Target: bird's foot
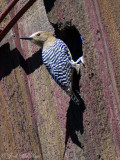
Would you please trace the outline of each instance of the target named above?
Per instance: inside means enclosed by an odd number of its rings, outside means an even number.
[[[80,62],[78,63],[82,63],[82,64],[85,69],[84,59],[83,61],[83,57],[84,56],[80,57]]]
[[[82,63],[82,64],[85,68],[84,59],[83,61],[83,56],[79,58],[76,62],[73,60],[70,61],[70,63],[72,66],[72,67],[76,68],[75,67],[81,63]]]

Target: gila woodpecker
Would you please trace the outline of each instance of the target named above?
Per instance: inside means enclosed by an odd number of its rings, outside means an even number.
[[[35,33],[28,37],[23,37],[19,39],[29,40],[35,44],[41,47],[42,47],[42,58],[43,62],[46,67],[48,71],[52,77],[56,82],[71,98],[77,105],[80,105],[81,103],[81,97],[79,93],[76,94],[80,96],[76,96],[75,92],[73,92],[72,85],[73,68],[74,70],[75,68],[78,72],[80,68],[80,64],[81,62],[84,66],[83,57],[81,57],[75,62],[72,58],[72,56],[66,44],[61,40],[54,37],[51,33],[43,31],[39,31]],[[82,37],[80,37],[81,39],[82,41]]]

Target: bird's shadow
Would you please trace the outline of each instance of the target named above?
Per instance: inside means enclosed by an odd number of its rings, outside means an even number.
[[[79,106],[77,106],[71,99],[69,105],[67,112],[66,118],[66,131],[65,146],[65,150],[66,152],[67,143],[69,138],[71,138],[72,142],[78,146],[78,147],[82,148],[84,147],[82,143],[80,142],[77,133],[76,135],[76,131],[80,133],[81,134],[83,134],[84,130],[83,121],[83,114],[85,110],[85,106],[84,101],[80,96],[81,101],[81,105]],[[74,25],[73,26],[71,22],[66,22],[64,25],[60,23],[54,24],[52,24],[55,30],[55,36],[58,38],[62,39],[67,45],[72,55],[73,60],[76,61],[79,57],[83,56],[82,45],[81,35]],[[79,82],[81,77],[81,73],[78,74],[76,71],[77,70],[74,70],[73,77],[73,86],[72,86],[74,91],[76,91],[80,92]],[[65,157],[65,153],[64,151],[64,155]]]
[[[83,113],[85,109],[85,107],[83,99],[81,99],[82,103],[82,105],[81,106],[77,106],[72,100],[70,100],[69,107],[67,111],[67,113],[66,118],[67,116],[66,125],[66,134],[65,143],[65,147],[64,156],[65,154],[65,153],[67,145],[68,139],[71,138],[72,142],[82,149],[85,146],[80,142],[78,137],[77,132],[81,132],[79,133],[78,134],[83,134],[84,130],[83,121]]]
[[[24,58],[18,50],[17,48],[16,48],[11,51],[10,49],[10,45],[11,44],[8,43],[4,44],[4,45],[0,47],[0,80],[5,77],[9,75],[13,69],[18,68],[16,67],[21,66],[27,75],[31,74],[32,73],[43,64],[42,61],[42,57],[41,50],[38,50],[35,54],[34,52],[33,56],[25,60]]]

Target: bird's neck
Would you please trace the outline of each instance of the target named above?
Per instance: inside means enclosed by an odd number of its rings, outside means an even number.
[[[46,40],[43,45],[43,50],[47,48],[53,44],[56,39],[54,36],[52,36]]]

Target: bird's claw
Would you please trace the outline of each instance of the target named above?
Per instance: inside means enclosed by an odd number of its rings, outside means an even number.
[[[74,68],[77,64],[78,66],[81,62],[83,66],[85,69],[84,59],[83,61],[83,56],[79,58],[76,62],[73,60],[70,61],[70,63]]]

